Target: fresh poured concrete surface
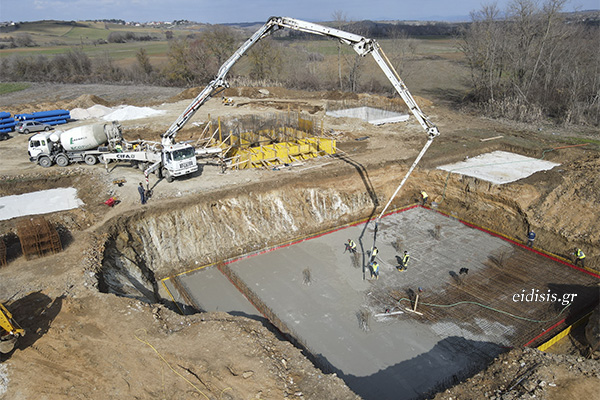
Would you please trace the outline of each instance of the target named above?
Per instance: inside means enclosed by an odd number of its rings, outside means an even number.
[[[404,122],[408,120],[409,115],[370,107],[358,107],[354,108],[334,111],[327,111],[326,115],[338,118],[348,117],[361,119],[374,125],[380,125],[388,123]]]
[[[529,176],[539,171],[549,170],[560,164],[502,151],[493,151],[495,152],[480,155],[466,160],[462,162],[441,166],[438,169],[478,178],[497,184],[502,184],[512,182]]]
[[[215,267],[197,270],[189,273],[177,280],[179,282],[180,288],[176,287],[172,279],[164,280],[164,283],[182,311],[187,312],[185,308],[187,301],[182,297],[181,292],[183,290],[192,297],[193,305],[198,311],[220,311],[255,319],[263,317],[260,313],[228,279]]]
[[[579,290],[580,273],[506,241],[469,227],[457,220],[423,208],[415,208],[382,218],[377,235],[380,264],[380,279],[371,281],[368,269],[363,268],[368,258],[367,253],[373,242],[373,224],[360,224],[262,254],[244,258],[229,264],[230,268],[245,284],[286,326],[293,336],[309,350],[326,370],[334,371],[358,394],[366,399],[412,399],[480,369],[507,346],[521,345],[540,331],[540,324],[525,322],[473,305],[463,306],[441,311],[421,306],[424,317],[406,311],[407,301],[397,302],[398,297],[408,297],[407,292],[422,289],[421,303],[447,304],[459,300],[476,301],[518,314],[540,319],[560,315],[552,304],[534,307],[511,302],[511,296],[523,289],[535,288],[568,291]],[[233,298],[232,286],[224,277],[220,280],[217,268],[208,268],[180,277],[188,292],[203,309],[210,311],[209,303],[215,300],[219,311],[241,310],[242,305],[226,306]],[[348,237],[359,243],[359,262],[354,265],[351,255],[343,250]],[[397,272],[397,258],[405,249],[410,251],[412,258],[407,271]],[[554,280],[568,286],[547,286],[549,271],[563,273]],[[377,318],[386,308],[404,313]],[[368,323],[361,325],[361,310],[369,314]],[[458,277],[459,269],[469,268],[468,278]],[[536,279],[535,267],[543,264],[543,268]],[[490,263],[490,259],[502,265],[500,269]],[[466,280],[459,285],[454,284],[457,279]],[[507,274],[512,280],[502,281]],[[592,285],[591,294],[598,290]],[[310,281],[305,278],[310,270]],[[392,299],[391,293],[400,293]]]
[[[79,207],[84,204],[77,196],[77,190],[74,188],[59,188],[33,192],[23,194],[0,197],[0,220],[6,220],[20,216],[42,214],[71,209]]]

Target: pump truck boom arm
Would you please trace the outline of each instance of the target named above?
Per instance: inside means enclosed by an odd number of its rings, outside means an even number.
[[[277,30],[285,28],[334,38],[345,44],[352,46],[359,55],[364,56],[371,54],[388,79],[431,139],[439,135],[438,129],[421,110],[383,51],[376,41],[355,34],[309,22],[286,17],[272,17],[256,32],[221,66],[216,77],[206,86],[179,117],[162,136],[163,145],[169,145],[174,143],[176,134],[189,120],[202,105],[220,88],[228,87],[225,77],[234,64],[258,41]]]

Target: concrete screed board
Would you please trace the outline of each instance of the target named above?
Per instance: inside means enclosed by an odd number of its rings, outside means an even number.
[[[471,273],[483,268],[488,255],[512,247],[508,242],[464,225],[456,220],[422,208],[414,209],[384,217],[379,224],[377,243],[379,250],[380,280],[371,280],[368,270],[353,265],[351,257],[344,249],[345,242],[351,237],[359,246],[361,264],[365,265],[368,260],[367,252],[373,244],[373,224],[360,224],[272,251],[238,260],[230,264],[231,268],[245,283],[287,326],[296,338],[311,351],[325,368],[336,373],[358,394],[366,399],[411,399],[472,372],[503,351],[503,346],[510,345],[511,327],[494,322],[493,312],[488,320],[480,320],[482,330],[455,323],[425,324],[417,321],[408,313],[381,319],[370,317],[367,329],[361,329],[358,314],[364,309],[372,316],[385,310],[373,309],[371,296],[378,296],[386,286],[421,287],[426,291],[438,290],[448,280],[448,269],[470,268]],[[213,311],[211,302],[220,303],[218,310],[251,317],[252,310],[242,297],[224,276],[220,277],[217,268],[205,268],[180,277],[191,296],[207,311]],[[396,271],[397,259],[406,248],[412,256],[408,271]],[[443,233],[441,240],[434,239],[433,228],[441,224]],[[311,274],[310,284],[304,283],[304,272],[309,267]]]

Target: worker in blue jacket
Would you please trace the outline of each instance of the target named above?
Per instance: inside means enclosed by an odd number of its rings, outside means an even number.
[[[527,246],[529,247],[533,247],[533,244],[536,237],[536,235],[534,231],[530,231],[527,236]]]

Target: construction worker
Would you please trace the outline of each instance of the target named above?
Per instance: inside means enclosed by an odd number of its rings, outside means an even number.
[[[398,268],[399,271],[404,271],[407,269],[408,263],[410,259],[410,255],[409,255],[408,251],[404,251],[404,253],[402,259],[402,265],[399,267]]]
[[[422,205],[425,206],[428,200],[428,195],[425,191],[421,191],[421,193]]]
[[[378,279],[379,273],[379,264],[375,261],[374,261],[370,263],[371,269],[371,279],[374,275],[375,279]]]
[[[146,204],[146,195],[145,191],[143,187],[143,185],[140,181],[138,188],[138,191],[140,195],[141,205]]]
[[[532,231],[530,231],[527,236],[527,246],[529,247],[533,247],[533,244],[536,237],[536,234]]]
[[[373,247],[371,251],[371,258],[370,262],[374,262],[378,253],[378,251],[377,247]]]
[[[358,251],[356,249],[357,247],[354,241],[350,239],[349,238],[347,244],[346,242],[346,247],[345,251],[349,251],[354,254]]]
[[[573,264],[578,265],[580,261],[581,263],[581,267],[584,267],[585,255],[581,249],[577,248],[576,247],[576,251],[574,252],[575,258],[576,256],[575,263]]]

